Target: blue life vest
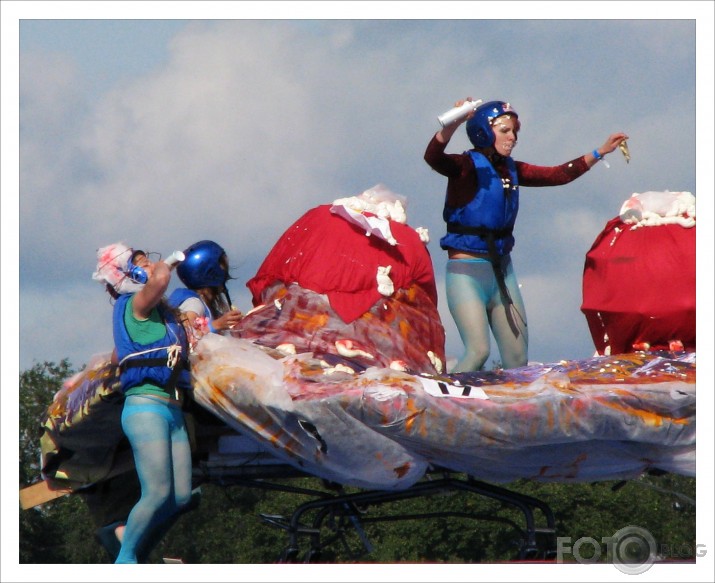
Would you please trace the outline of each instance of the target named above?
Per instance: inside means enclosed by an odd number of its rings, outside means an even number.
[[[463,207],[452,207],[445,204],[443,217],[447,224],[447,233],[439,242],[443,249],[451,248],[476,253],[489,253],[488,237],[493,237],[495,248],[499,255],[507,255],[513,247],[515,240],[512,233],[519,207],[519,198],[518,179],[515,162],[510,156],[505,159],[510,176],[509,193],[505,195],[505,184],[498,172],[484,155],[475,151],[469,151],[476,170],[478,189],[473,199]]]
[[[178,288],[173,291],[169,298],[168,302],[171,307],[175,309],[178,309],[182,303],[191,298],[196,298],[201,302],[204,308],[204,312],[198,316],[207,318],[209,329],[212,333],[217,331],[213,328],[213,317],[210,309],[198,292],[185,288]]]
[[[202,304],[204,303],[200,296],[196,291],[185,288],[178,288],[173,291],[169,297],[168,302],[171,307],[177,310],[181,304],[187,300],[191,298],[195,298],[200,300]],[[199,314],[200,316],[209,315],[210,317],[210,314]]]
[[[210,331],[214,331],[212,324],[213,318],[210,310],[198,292],[187,288],[176,288],[170,295],[168,301],[169,305],[174,309],[178,309],[182,303],[189,299],[194,298],[199,299],[204,307],[204,313],[198,315],[201,317],[207,317]],[[180,386],[191,385],[191,377],[189,369],[181,372],[180,382]]]
[[[123,392],[141,384],[150,383],[172,390],[178,374],[188,368],[188,344],[185,331],[172,312],[159,306],[158,309],[166,328],[166,334],[161,340],[148,344],[141,344],[130,339],[124,320],[128,300],[135,294],[123,294],[116,301],[113,314],[113,328],[114,340],[120,367],[120,379]],[[169,367],[169,350],[176,345],[182,350],[173,368]],[[189,388],[184,375],[183,382],[175,383],[184,388]]]

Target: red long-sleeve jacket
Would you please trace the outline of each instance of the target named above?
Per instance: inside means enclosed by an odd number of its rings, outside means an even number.
[[[424,157],[425,161],[437,172],[448,178],[446,205],[453,207],[460,207],[469,203],[477,191],[477,177],[471,157],[467,154],[445,154],[446,144],[441,143],[434,136],[427,147]],[[573,160],[557,166],[538,166],[518,161],[516,163],[519,186],[533,187],[552,186],[567,184],[587,172],[589,168],[583,156]],[[497,170],[504,176],[509,176],[502,169],[497,166]]]

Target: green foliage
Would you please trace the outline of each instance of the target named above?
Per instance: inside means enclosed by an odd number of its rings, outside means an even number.
[[[510,485],[513,489],[548,502],[556,517],[557,536],[570,537],[572,543],[583,537],[590,537],[598,541],[612,536],[619,530],[627,526],[636,526],[648,530],[659,546],[684,550],[683,556],[669,558],[692,560],[695,556],[686,549],[695,549],[695,520],[696,516],[695,499],[696,479],[671,474],[661,476],[645,475],[637,479],[624,482],[610,481],[582,484],[547,484],[525,481],[520,481]]]
[[[96,563],[104,560],[104,551],[97,545],[87,545],[85,541],[92,540],[93,532],[89,515],[81,499],[73,496],[65,498],[60,502],[20,511],[19,522],[20,535],[19,542],[20,563]],[[63,381],[75,372],[66,359],[58,364],[49,362],[37,364],[30,369],[21,373],[19,387],[19,472],[20,488],[40,480],[40,423],[54,395],[61,387]]]
[[[517,559],[525,519],[519,510],[496,500],[468,492],[457,491],[381,504],[358,507],[359,528],[345,515],[327,513],[321,523],[320,540],[323,545],[318,554],[311,554],[309,535],[298,536],[298,547],[291,555],[287,531],[264,523],[260,514],[282,515],[288,521],[299,506],[317,497],[304,494],[240,486],[204,484],[199,508],[182,516],[150,556],[150,562],[161,562],[162,557],[179,557],[188,563],[219,564],[261,564],[287,560],[338,563],[394,563],[401,562],[458,563],[499,562]],[[627,481],[579,484],[543,483],[523,480],[501,486],[545,501],[555,514],[557,536],[570,537],[572,543],[584,536],[600,540],[631,524],[648,530],[659,544],[678,553],[665,558],[691,559],[695,543],[695,479],[669,474]],[[107,563],[110,558],[94,539],[94,524],[81,495],[67,496],[33,509],[20,511],[20,563]],[[59,364],[44,363],[20,374],[20,466],[21,486],[39,479],[39,420],[64,379],[74,372],[65,360]],[[277,481],[282,486],[336,494],[317,478],[296,478]],[[317,524],[315,511],[301,516],[301,525],[311,528]],[[365,541],[373,548],[368,554]],[[348,494],[359,490],[346,488]],[[438,511],[447,516],[433,516]]]
[[[66,359],[58,364],[47,362],[35,365],[30,369],[21,373],[19,387],[19,454],[20,470],[19,477],[21,485],[26,485],[38,480],[40,471],[39,464],[40,455],[39,440],[41,434],[40,427],[40,421],[52,400],[54,395],[62,387],[62,382],[74,372],[70,367],[69,361]]]

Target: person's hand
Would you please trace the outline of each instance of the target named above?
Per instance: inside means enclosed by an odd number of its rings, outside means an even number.
[[[437,140],[444,144],[448,143],[458,128],[466,121],[474,116],[475,111],[470,111],[467,116],[443,127],[436,133]],[[467,97],[467,98],[456,101],[453,107],[460,107],[467,101],[474,101],[473,97]]]
[[[227,312],[220,317],[213,320],[213,325],[214,329],[219,331],[232,329],[240,322],[243,317],[242,311],[234,309]]]
[[[619,145],[622,141],[629,139],[629,136],[626,134],[621,132],[610,135],[604,143],[598,150],[602,156],[609,153],[613,152]]]
[[[466,121],[470,119],[475,115],[475,111],[470,111],[465,118],[462,119],[458,121],[455,125],[460,125]],[[455,103],[454,107],[458,107],[462,106],[465,102],[469,101],[473,101],[475,100],[471,97],[466,97],[465,99],[459,100]]]

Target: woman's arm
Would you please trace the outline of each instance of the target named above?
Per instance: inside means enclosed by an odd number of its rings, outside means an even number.
[[[445,153],[446,146],[449,142],[458,128],[468,119],[472,118],[475,112],[471,112],[463,119],[445,126],[433,136],[427,147],[424,157],[424,159],[432,169],[447,177],[459,176],[464,173],[463,166],[463,157],[460,155],[450,155]],[[460,100],[455,103],[455,107],[461,106],[467,100]],[[471,101],[471,97],[466,99]]]
[[[431,168],[440,174],[446,177],[456,177],[461,175],[463,171],[462,159],[462,155],[446,154],[445,151],[446,142],[441,142],[439,136],[439,131],[432,139],[428,145],[424,155],[424,159]]]
[[[458,128],[468,118],[464,118],[466,119],[445,126],[439,131],[435,135],[436,139],[442,144],[446,145],[451,139]],[[467,117],[472,117],[473,115],[472,113]],[[463,102],[456,102],[459,103],[465,103]]]
[[[153,308],[160,302],[166,291],[169,285],[171,274],[171,267],[162,261],[155,263],[151,263],[143,267],[147,273],[148,277],[148,281],[139,292],[136,293],[132,301],[134,316],[138,319],[143,320],[148,318]]]
[[[593,153],[590,153],[558,166],[537,166],[522,162],[516,162],[520,185],[533,187],[546,186],[556,186],[566,184],[581,176],[597,163],[599,159],[595,157]],[[606,154],[614,151],[622,141],[629,138],[625,133],[616,133],[609,136],[603,145],[595,150],[602,157]]]
[[[566,184],[581,176],[590,169],[583,155],[581,157],[558,166],[539,166],[517,161],[516,166],[520,186],[534,187],[553,186],[557,186]]]

